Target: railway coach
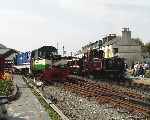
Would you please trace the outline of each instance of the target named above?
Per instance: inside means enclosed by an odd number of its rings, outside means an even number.
[[[13,66],[15,70],[16,73],[27,74],[25,73],[30,73],[30,66],[31,56],[31,52],[29,51],[25,52],[21,52],[16,55],[16,57],[14,61],[15,61],[15,65]]]

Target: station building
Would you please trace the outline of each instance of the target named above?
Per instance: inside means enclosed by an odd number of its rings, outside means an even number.
[[[8,48],[5,46],[1,44],[0,45],[0,55],[5,58],[5,60],[9,61],[10,63],[14,64],[14,59],[18,52],[19,51],[13,50],[15,49]]]

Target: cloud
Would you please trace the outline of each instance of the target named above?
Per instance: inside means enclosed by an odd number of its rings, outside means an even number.
[[[67,51],[75,50],[80,49],[82,45],[86,44],[90,41],[95,41],[101,38],[104,34],[110,33],[114,33],[121,34],[121,27],[130,27],[133,32],[133,36],[142,38],[144,41],[148,41],[149,37],[149,30],[147,26],[150,24],[150,2],[147,0],[87,0],[7,0],[3,1],[0,1],[0,41],[11,47],[21,50],[33,49],[41,46],[45,44],[56,45],[59,40],[60,49],[64,44]]]
[[[46,35],[47,37],[48,32],[47,23],[47,19],[43,17],[37,16],[1,16],[0,19],[0,40],[1,40],[9,46],[12,47],[16,48],[20,50],[24,50],[34,48],[39,46],[39,42],[45,38]]]

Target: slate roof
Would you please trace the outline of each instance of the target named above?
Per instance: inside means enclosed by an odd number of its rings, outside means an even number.
[[[105,46],[113,44],[118,42],[122,39],[120,38],[122,37],[118,36],[117,37],[109,41],[104,43],[103,46]]]
[[[0,48],[0,55],[2,55],[9,51],[11,49],[7,48]]]
[[[138,40],[137,39],[133,39],[133,38],[129,41],[127,43],[122,41],[122,40],[121,36],[117,36],[117,37],[109,41],[104,43],[103,46],[111,45],[115,44],[116,45],[125,45],[129,46],[127,45],[139,46],[140,45]]]
[[[10,48],[8,48],[5,46],[1,44],[0,45],[0,55],[2,56],[7,60],[13,60],[13,58],[14,58],[16,53],[19,53],[15,50]]]
[[[0,49],[3,48],[8,48],[2,44],[0,44]]]

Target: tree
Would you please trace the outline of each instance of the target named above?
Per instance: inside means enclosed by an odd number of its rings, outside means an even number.
[[[143,46],[143,52],[148,53],[149,53],[150,56],[150,42],[149,42],[147,43]]]
[[[139,44],[139,45],[144,46],[144,45],[143,41],[139,38],[132,38],[132,40]]]

